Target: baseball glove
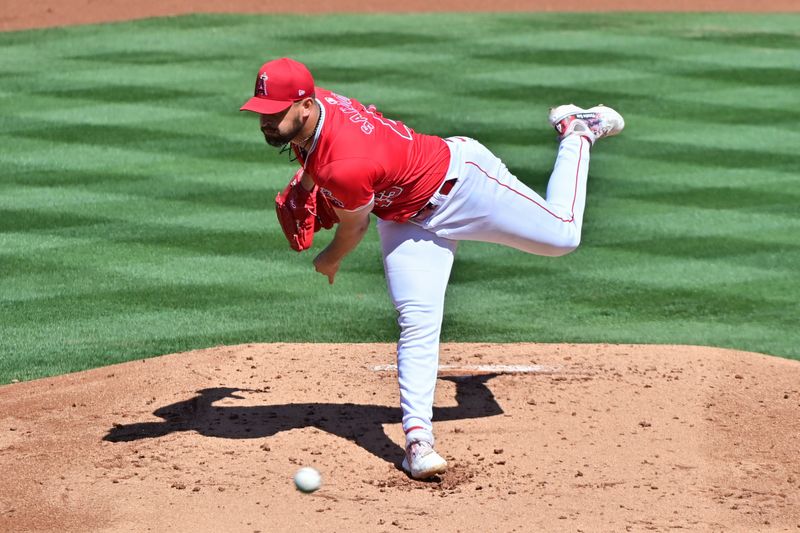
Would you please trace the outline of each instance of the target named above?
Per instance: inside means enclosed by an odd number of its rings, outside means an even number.
[[[300,183],[304,170],[300,169],[293,177],[283,191],[276,196],[276,211],[278,220],[291,248],[299,252],[312,247],[314,233],[323,228],[329,229],[338,222],[338,218],[328,200],[316,185],[311,191],[307,191]]]

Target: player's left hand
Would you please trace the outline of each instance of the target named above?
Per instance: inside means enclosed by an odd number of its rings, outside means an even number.
[[[328,255],[324,249],[321,253],[316,256],[313,262],[315,269],[319,273],[328,277],[329,284],[333,284],[335,276],[338,271],[340,264],[340,260],[333,261],[329,259]]]
[[[276,196],[276,212],[278,220],[291,248],[299,252],[311,247],[314,239],[314,234],[321,229],[331,229],[339,220],[334,209],[328,199],[301,168],[296,173],[282,192]],[[306,189],[306,182],[310,183],[312,189]]]

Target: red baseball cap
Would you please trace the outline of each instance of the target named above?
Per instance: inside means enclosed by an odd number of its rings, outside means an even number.
[[[314,93],[314,79],[305,65],[289,58],[282,58],[265,63],[260,69],[256,79],[254,95],[239,109],[264,114],[273,114],[284,110],[294,102],[307,98]]]

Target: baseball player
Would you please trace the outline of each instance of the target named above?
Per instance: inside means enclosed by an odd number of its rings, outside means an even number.
[[[278,210],[296,217],[297,204],[316,197],[318,204],[331,204],[338,224],[332,241],[313,259],[314,269],[333,283],[344,258],[360,243],[368,228],[371,213],[376,216],[389,295],[398,313],[400,335],[397,347],[398,375],[407,453],[401,466],[414,479],[425,479],[444,472],[448,464],[436,451],[431,417],[438,367],[439,340],[446,289],[458,242],[468,240],[498,243],[536,255],[560,256],[575,250],[580,240],[591,148],[598,139],[621,133],[625,120],[611,108],[599,106],[588,109],[566,104],[550,110],[549,121],[559,135],[558,153],[544,199],[511,174],[500,159],[474,139],[461,136],[443,138],[418,133],[401,122],[385,117],[375,108],[317,86],[305,65],[284,57],[264,64],[258,71],[254,95],[240,109],[259,114],[261,132],[270,146],[290,146],[302,168],[278,200]],[[316,217],[316,224],[295,218],[295,224],[283,225],[295,249],[307,248],[320,221],[314,206],[304,211]]]

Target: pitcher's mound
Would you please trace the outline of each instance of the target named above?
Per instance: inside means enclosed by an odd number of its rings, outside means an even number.
[[[451,463],[447,474],[430,482],[412,481],[396,467],[402,459],[399,399],[393,345],[270,344],[217,348],[167,356],[0,388],[0,531],[97,531],[548,531],[701,530],[712,531],[797,530],[800,526],[800,362],[728,350],[676,346],[443,344],[434,416],[438,451]],[[293,473],[306,464],[322,472],[323,487],[309,496],[294,490]]]

